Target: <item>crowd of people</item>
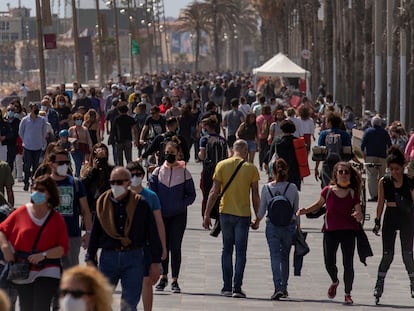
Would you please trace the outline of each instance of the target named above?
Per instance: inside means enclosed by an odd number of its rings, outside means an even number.
[[[300,215],[324,214],[323,247],[325,265],[332,282],[326,293],[331,300],[335,297],[339,283],[336,254],[340,244],[343,257],[345,304],[352,304],[353,265],[356,240],[360,237],[364,218],[361,199],[361,173],[348,161],[364,164],[352,151],[351,137],[356,119],[351,107],[341,107],[322,87],[314,104],[306,95],[296,104],[290,100],[288,88],[269,79],[261,90],[255,90],[249,76],[227,74],[218,76],[170,75],[145,75],[137,81],[109,81],[104,88],[84,88],[76,81],[69,92],[63,84],[43,97],[39,105],[33,102],[23,105],[16,99],[0,114],[0,203],[15,207],[13,188],[17,179],[30,194],[29,202],[17,208],[0,224],[0,246],[3,254],[5,286],[13,306],[19,296],[20,310],[84,310],[110,310],[112,289],[121,281],[121,311],[135,310],[142,296],[144,311],[152,310],[154,284],[156,291],[164,291],[168,285],[171,265],[171,292],[180,294],[181,247],[187,224],[187,209],[196,199],[196,183],[186,165],[190,161],[200,163],[201,214],[204,228],[211,229],[211,236],[222,234],[223,247],[221,260],[223,279],[222,295],[237,298],[247,297],[242,288],[250,229],[257,230],[264,218],[274,286],[272,301],[288,298],[289,260],[290,251],[301,231]],[[380,115],[374,115],[366,124],[360,147],[367,172],[369,201],[377,202],[374,234],[382,230],[383,253],[374,294],[378,302],[383,292],[385,277],[393,259],[396,231],[400,231],[403,260],[409,275],[411,295],[414,299],[413,218],[414,183],[411,178],[414,172],[414,135],[409,137],[401,123],[396,121],[387,126]],[[299,145],[315,160],[314,177],[322,182],[320,197],[309,207],[299,208],[303,178],[309,175],[308,159],[298,154]],[[294,255],[295,275],[300,275],[303,255]],[[85,261],[89,267],[78,266],[81,247],[86,249]],[[260,174],[267,176],[268,182],[259,190]],[[12,273],[18,264],[25,275]],[[138,158],[133,160],[133,149],[137,148]],[[143,187],[146,177],[148,188]]]

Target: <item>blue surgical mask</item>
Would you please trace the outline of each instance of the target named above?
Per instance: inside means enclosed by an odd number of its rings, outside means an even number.
[[[31,201],[35,204],[42,204],[46,202],[46,197],[45,193],[39,192],[40,191],[35,191],[31,193]]]
[[[14,118],[15,113],[12,111],[8,111],[7,113],[7,117],[10,118]]]
[[[76,120],[75,123],[76,125],[81,126],[83,122],[82,120]]]
[[[206,129],[202,128],[202,135],[204,136],[208,135],[208,133]]]
[[[19,113],[15,113],[14,116],[15,118],[19,118],[20,117]]]

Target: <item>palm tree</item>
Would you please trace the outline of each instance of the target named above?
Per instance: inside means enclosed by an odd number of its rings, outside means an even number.
[[[203,4],[202,8],[203,12],[206,19],[206,26],[208,26],[210,30],[210,34],[212,35],[214,44],[215,64],[216,70],[219,71],[220,65],[220,52],[219,45],[220,37],[224,28],[231,29],[232,25],[236,23],[236,18],[239,13],[237,10],[237,4],[240,0],[207,0]]]
[[[200,47],[201,35],[202,31],[206,31],[207,29],[205,25],[205,21],[206,21],[205,17],[203,13],[203,3],[194,2],[185,8],[182,12],[178,20],[180,23],[179,30],[191,32],[195,31],[195,41],[196,39],[195,48],[195,59],[194,72],[198,72],[199,65]]]
[[[231,40],[231,50],[233,51],[233,55],[232,60],[236,60],[232,64],[232,69],[240,70],[240,54],[241,48],[246,41],[250,42],[254,41],[250,38],[256,38],[258,29],[258,16],[257,12],[248,0],[241,0],[234,2],[237,8],[238,16],[234,25],[233,23],[230,33],[232,33]]]
[[[254,0],[253,4],[258,12],[261,19],[262,54],[266,58],[268,58],[280,51],[287,53],[288,49],[288,19],[290,15],[291,6],[293,5],[292,1],[278,0]]]

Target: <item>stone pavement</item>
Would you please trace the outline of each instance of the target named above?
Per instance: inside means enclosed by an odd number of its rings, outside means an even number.
[[[291,270],[288,289],[289,299],[282,301],[270,301],[269,297],[273,294],[273,286],[268,248],[264,232],[266,223],[262,222],[258,231],[250,230],[247,261],[245,272],[243,288],[247,295],[247,299],[226,298],[219,295],[222,287],[221,264],[221,235],[217,238],[213,238],[201,227],[201,193],[198,189],[201,165],[191,160],[188,166],[196,185],[197,191],[196,201],[188,210],[188,223],[184,238],[182,250],[182,263],[179,282],[182,294],[171,294],[169,285],[163,293],[155,293],[153,311],[164,310],[230,310],[234,308],[240,310],[269,310],[280,308],[287,310],[342,310],[344,297],[342,275],[343,270],[340,252],[338,250],[338,263],[340,282],[336,298],[332,300],[327,298],[327,290],[331,282],[324,268],[322,246],[322,219],[310,220],[302,215],[302,228],[309,233],[307,238],[311,251],[305,258],[301,277],[296,277]],[[368,259],[366,268],[355,254],[355,278],[352,296],[354,300],[353,310],[366,310],[379,309],[383,310],[406,309],[414,310],[414,300],[410,297],[408,276],[402,263],[399,239],[397,235],[395,258],[385,282],[385,289],[380,306],[375,306],[373,292],[381,251],[381,238],[374,235],[371,230],[375,216],[375,204],[369,203],[367,212],[371,214],[371,220],[364,224],[375,256]],[[300,197],[300,207],[307,206],[319,197],[320,185],[310,176],[305,178]],[[26,203],[29,197],[28,192],[22,192],[23,184],[18,182],[15,186],[16,205]],[[120,286],[115,291],[114,310],[119,310]],[[261,172],[261,186],[267,180],[265,173]],[[84,262],[81,254],[80,262]],[[141,303],[138,310],[142,310]]]

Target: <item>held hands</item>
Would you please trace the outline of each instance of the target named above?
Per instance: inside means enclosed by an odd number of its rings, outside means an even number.
[[[253,220],[252,220],[250,225],[253,230],[257,230],[259,228],[259,224],[260,222],[257,218]]]
[[[381,224],[380,219],[376,218],[375,219],[375,225],[373,229],[372,230],[375,235],[378,236],[380,235],[379,232],[381,228]]]
[[[306,214],[306,208],[302,208],[298,210],[297,209],[296,216],[298,216]]]

